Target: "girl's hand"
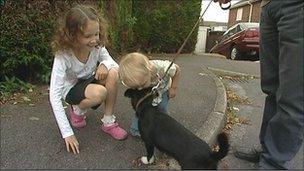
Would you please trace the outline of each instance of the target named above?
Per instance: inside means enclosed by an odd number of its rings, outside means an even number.
[[[102,80],[106,79],[108,74],[108,69],[104,66],[106,65],[100,64],[102,65],[99,65],[96,71],[95,75],[95,79],[98,80]]]
[[[170,87],[169,90],[169,98],[174,98],[175,97],[177,92],[177,88],[175,87]]]
[[[75,136],[73,135],[70,136],[65,138],[66,147],[68,152],[70,152],[70,148],[71,148],[74,154],[79,154],[79,144]]]

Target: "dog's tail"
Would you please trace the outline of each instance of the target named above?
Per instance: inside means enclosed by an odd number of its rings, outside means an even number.
[[[223,158],[228,154],[229,148],[229,142],[228,137],[226,133],[223,132],[217,135],[217,140],[219,145],[219,149],[216,153],[216,151],[211,153],[212,158],[217,161],[221,160]]]

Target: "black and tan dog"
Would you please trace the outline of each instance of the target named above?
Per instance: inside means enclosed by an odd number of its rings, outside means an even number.
[[[153,95],[149,95],[151,88],[141,90],[129,89],[125,92],[124,96],[131,98],[132,107],[136,110],[136,114],[139,120],[139,130],[143,141],[144,141],[147,152],[147,156],[142,157],[141,160],[144,164],[154,163],[154,147],[158,148],[159,150],[176,159],[179,163],[182,169],[217,169],[218,162],[227,155],[229,147],[228,138],[225,133],[221,133],[216,137],[219,144],[219,152],[212,152],[208,144],[196,136],[173,118],[166,114],[161,112],[158,108],[151,105],[153,97]]]

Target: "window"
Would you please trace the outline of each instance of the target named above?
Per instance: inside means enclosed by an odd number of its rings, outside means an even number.
[[[236,21],[238,21],[242,20],[242,18],[243,8],[239,8],[237,11]]]

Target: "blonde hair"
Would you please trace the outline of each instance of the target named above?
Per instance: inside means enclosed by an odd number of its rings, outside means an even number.
[[[120,78],[123,83],[124,84],[129,87],[133,87],[129,85],[132,85],[139,86],[141,82],[137,79],[140,78],[142,78],[151,74],[153,74],[153,71],[150,65],[150,63],[148,57],[140,53],[129,53],[121,58],[119,65],[119,74]]]
[[[101,46],[101,45],[105,46],[108,41],[107,38],[107,31],[108,25],[107,21],[103,18],[100,12],[99,12],[91,6],[87,5],[76,5],[68,11],[64,17],[59,23],[58,28],[57,28],[53,37],[53,42],[52,40],[51,45],[53,52],[55,52],[63,50],[67,50],[73,48],[73,44],[75,43],[77,36],[78,33],[82,33],[83,30],[89,20],[98,21],[100,33],[99,34],[99,40],[98,45]]]

